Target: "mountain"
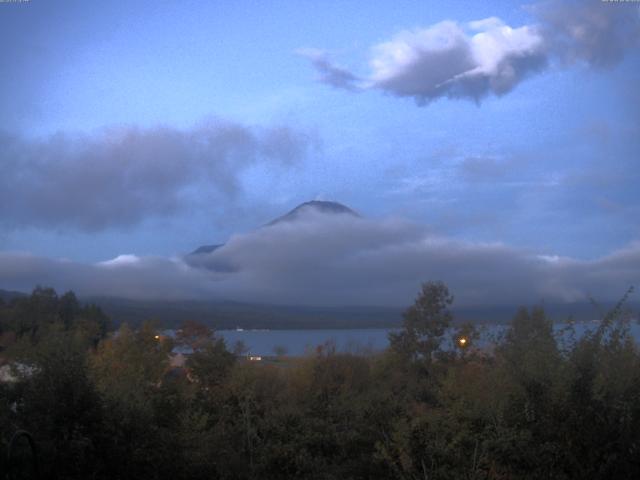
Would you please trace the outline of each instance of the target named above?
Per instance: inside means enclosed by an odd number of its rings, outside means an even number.
[[[396,327],[400,325],[402,309],[397,307],[332,307],[281,305],[224,301],[186,300],[182,301],[138,300],[110,297],[88,297],[80,299],[86,303],[93,303],[99,306],[112,320],[115,326],[125,322],[131,325],[140,325],[144,320],[152,319],[165,328],[176,328],[186,319],[194,320],[208,325],[215,329],[234,329],[238,327],[246,329],[262,329],[381,328]]]
[[[220,247],[224,245],[225,244],[217,244],[213,245],[204,245],[199,247],[189,254],[190,255],[208,254],[211,253]]]
[[[279,223],[295,221],[310,213],[337,214],[346,214],[356,217],[360,217],[357,213],[348,207],[338,202],[314,200],[300,204],[288,213],[269,222],[265,226],[271,226]]]
[[[225,301],[186,301],[138,300],[110,297],[88,297],[79,299],[84,303],[95,303],[112,319],[115,326],[124,323],[138,325],[151,318],[164,328],[176,328],[186,319],[191,319],[208,325],[216,330],[241,328],[248,329],[329,329],[396,328],[401,326],[403,307],[363,306],[335,307],[282,305]],[[519,309],[517,305],[488,306],[451,308],[456,324],[467,322],[478,324],[507,324]],[[562,322],[571,317],[576,321],[589,321],[603,317],[589,302],[570,304],[544,304],[545,312],[554,322]],[[615,306],[611,301],[599,305],[605,313]],[[640,302],[630,302],[627,306],[636,312],[640,309]]]
[[[342,215],[349,215],[355,217],[361,217],[354,210],[338,202],[313,200],[301,204],[296,207],[287,213],[275,219],[264,225],[264,227],[272,226],[280,223],[296,221],[311,213],[316,213]],[[215,244],[211,245],[204,245],[199,247],[187,255],[187,257],[208,254],[223,246],[225,244]]]
[[[0,289],[0,299],[7,302],[12,300],[15,298],[25,297],[28,296],[26,293],[21,292],[4,290]]]

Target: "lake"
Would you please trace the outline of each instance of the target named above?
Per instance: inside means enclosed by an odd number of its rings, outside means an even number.
[[[314,351],[317,346],[329,342],[335,342],[336,350],[341,352],[364,353],[384,350],[388,345],[388,334],[395,329],[315,329],[313,330],[220,330],[215,333],[224,338],[228,348],[232,349],[236,342],[241,341],[246,345],[251,355],[274,355],[274,351],[279,347],[283,347],[287,355],[299,356]],[[493,338],[503,332],[506,327],[502,325],[491,325],[480,328],[481,338],[477,343],[482,346],[490,344]],[[586,331],[595,328],[598,324],[592,322],[588,323],[577,323],[575,328],[577,337],[581,335]],[[631,332],[636,342],[640,344],[640,325],[634,321],[631,325]],[[561,329],[565,324],[555,324],[555,330]],[[445,347],[451,344],[450,337],[445,342]]]
[[[319,345],[329,342],[335,342],[336,350],[343,352],[363,353],[369,351],[381,351],[389,345],[387,336],[391,329],[315,329],[310,330],[220,330],[215,333],[224,338],[228,348],[232,349],[236,342],[241,341],[247,346],[251,355],[273,355],[276,348],[283,347],[288,355],[298,356],[314,350]]]

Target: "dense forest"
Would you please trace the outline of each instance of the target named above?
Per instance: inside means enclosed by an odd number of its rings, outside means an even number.
[[[505,333],[489,348],[478,348],[473,326],[456,324],[450,310],[453,299],[444,283],[425,282],[414,304],[405,311],[402,330],[392,334],[387,351],[365,356],[338,352],[331,344],[319,346],[313,354],[298,358],[280,357],[271,362],[251,362],[233,352],[206,326],[187,321],[174,339],[161,337],[151,322],[136,329],[123,325],[113,332],[109,319],[98,307],[80,304],[72,292],[58,295],[53,289],[36,288],[30,296],[0,300],[0,471],[12,478],[82,479],[612,479],[640,478],[640,352],[629,332],[630,317],[624,310],[626,296],[585,335],[573,335],[570,320],[559,336],[541,308],[518,309]],[[193,352],[182,366],[177,366],[170,352],[181,344]],[[27,439],[32,437],[35,449],[30,449]],[[457,348],[444,348],[453,341]]]

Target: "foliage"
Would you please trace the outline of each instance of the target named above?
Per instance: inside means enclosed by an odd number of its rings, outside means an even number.
[[[453,298],[444,282],[426,282],[421,286],[421,291],[414,304],[403,313],[403,328],[401,332],[390,334],[390,340],[391,348],[402,355],[415,360],[420,359],[429,364],[433,354],[439,350],[444,335],[451,324],[453,317],[448,307],[453,303]]]
[[[195,322],[185,322],[174,343],[148,323],[135,330],[124,325],[114,332],[108,332],[109,321],[97,307],[82,306],[71,292],[59,297],[54,290],[38,287],[31,296],[0,303],[0,366],[10,366],[18,381],[0,383],[0,468],[7,469],[6,450],[10,435],[20,428],[32,432],[38,444],[45,478],[58,479],[324,479],[579,479],[640,478],[640,352],[631,335],[624,300],[586,332],[571,322],[557,330],[542,308],[520,309],[502,336],[489,348],[480,345],[479,333],[473,326],[456,324],[449,309],[453,299],[444,283],[425,282],[414,305],[405,312],[403,329],[390,337],[391,347],[383,353],[363,355],[341,353],[329,342],[302,358],[280,355],[276,363],[247,362],[240,346],[234,355],[214,332]],[[175,347],[191,352],[183,366],[171,354]]]

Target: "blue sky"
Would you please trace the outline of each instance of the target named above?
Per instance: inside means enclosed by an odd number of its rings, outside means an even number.
[[[249,232],[302,202],[316,198],[340,201],[370,219],[404,218],[452,241],[500,245],[538,254],[593,262],[640,241],[640,90],[639,19],[638,6],[597,2],[550,2],[520,5],[516,2],[339,2],[283,1],[249,2],[152,1],[92,2],[32,0],[28,2],[0,4],[1,69],[0,118],[6,175],[0,210],[0,251],[94,263],[126,254],[172,257],[206,243],[222,243],[235,233]],[[449,80],[450,88],[428,83],[424,77],[452,67],[454,48],[447,51],[441,42],[460,42],[460,48],[474,48],[474,34],[493,35],[506,27],[524,35],[511,53],[498,55],[483,43],[475,53],[481,73]],[[409,48],[413,61],[383,60],[380,45]],[[210,134],[231,150],[194,153],[192,143],[206,142]],[[506,62],[508,80],[477,59],[478,52]],[[338,71],[354,81],[342,85],[327,76]],[[601,31],[588,22],[592,18],[605,19]],[[386,61],[387,77],[375,65],[376,59]],[[208,168],[208,155],[217,158],[214,168]],[[477,27],[469,22],[494,18]]]

